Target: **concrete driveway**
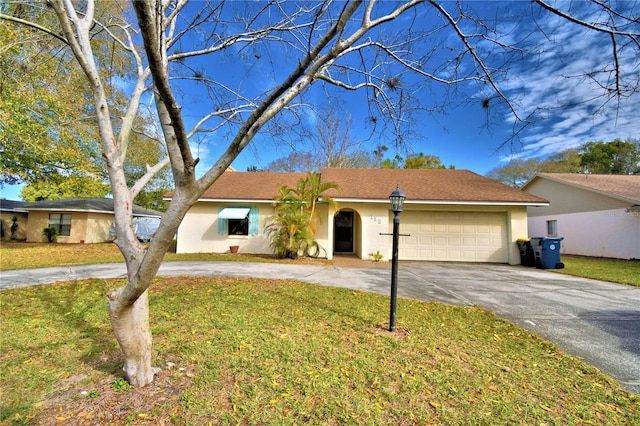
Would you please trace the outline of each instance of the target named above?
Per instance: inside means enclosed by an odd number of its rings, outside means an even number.
[[[434,301],[463,306],[479,305],[555,343],[564,351],[582,359],[619,381],[624,389],[640,395],[640,288],[578,278],[521,266],[481,264],[419,262],[400,262],[398,284],[398,296],[425,301]],[[388,295],[390,286],[390,267],[347,268],[332,266],[226,262],[164,262],[158,275],[240,276],[291,279]],[[112,278],[125,276],[125,267],[121,264],[111,264],[14,271],[3,271],[0,276],[0,289],[86,278]],[[402,312],[398,311],[398,325],[402,324]]]

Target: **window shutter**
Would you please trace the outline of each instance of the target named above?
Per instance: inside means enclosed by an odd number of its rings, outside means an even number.
[[[257,235],[259,232],[259,212],[258,208],[254,207],[250,207],[249,218],[249,234],[252,235]]]
[[[226,235],[227,233],[227,220],[218,218],[217,220],[218,224],[218,234],[221,235]],[[223,207],[222,207],[218,209],[218,214],[225,208]]]

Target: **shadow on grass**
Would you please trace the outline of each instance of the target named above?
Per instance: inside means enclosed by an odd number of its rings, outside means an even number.
[[[110,323],[106,302],[106,295],[113,288],[124,283],[111,280],[94,279],[93,280],[72,281],[41,288],[48,290],[37,292],[39,300],[53,319],[58,322],[58,327],[76,332],[74,340],[83,342],[84,346],[79,361],[103,373],[110,374],[117,374],[124,359],[117,345]],[[59,342],[58,344],[62,349],[68,342]]]

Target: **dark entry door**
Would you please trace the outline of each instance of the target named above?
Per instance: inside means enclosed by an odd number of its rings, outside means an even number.
[[[353,212],[346,211],[344,212],[339,212],[334,219],[334,252],[339,253],[353,253],[354,249],[353,242],[353,220],[354,216]]]

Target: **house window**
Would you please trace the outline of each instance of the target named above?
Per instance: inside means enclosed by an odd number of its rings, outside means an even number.
[[[70,236],[71,222],[71,214],[59,214],[51,213],[49,216],[49,227],[52,227],[56,229],[59,236]]]
[[[254,235],[258,233],[258,209],[254,207],[250,208],[246,207],[225,207],[218,210],[218,235],[243,236]]]
[[[557,220],[550,220],[548,221],[547,222],[547,235],[550,236],[554,236],[554,237],[558,235],[558,227]]]
[[[228,225],[229,235],[249,235],[249,221],[247,217],[243,219],[228,219]]]

